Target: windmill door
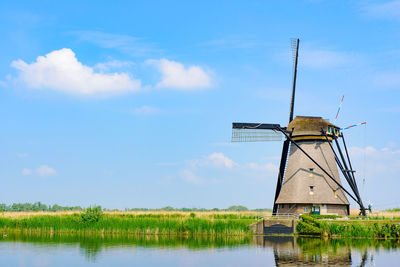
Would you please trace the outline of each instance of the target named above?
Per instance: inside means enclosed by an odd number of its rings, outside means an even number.
[[[312,206],[311,209],[311,214],[320,215],[320,206]]]

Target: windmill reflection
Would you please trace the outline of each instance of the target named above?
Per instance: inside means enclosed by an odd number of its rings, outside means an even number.
[[[303,265],[326,266],[336,265],[337,266],[352,266],[353,260],[352,258],[351,247],[345,244],[340,240],[335,240],[329,239],[325,240],[320,238],[298,238],[286,236],[260,236],[256,238],[257,245],[265,247],[272,247],[276,266],[296,266]],[[372,262],[373,260],[372,256],[369,257],[366,249],[362,253],[362,257],[360,263],[354,262],[355,266],[366,266],[369,258]]]

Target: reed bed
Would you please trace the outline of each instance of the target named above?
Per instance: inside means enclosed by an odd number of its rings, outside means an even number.
[[[303,215],[297,225],[297,230],[300,234],[307,235],[313,235],[334,237],[355,238],[375,238],[396,239],[400,239],[400,222],[393,220],[349,220],[345,221],[341,220],[319,220],[311,216]]]
[[[103,215],[125,215],[138,216],[142,215],[157,216],[175,216],[179,215],[183,217],[191,216],[189,215],[194,213],[196,217],[205,218],[229,217],[240,218],[252,218],[267,217],[272,215],[272,212],[243,211],[239,212],[227,211],[206,211],[198,212],[176,211],[103,211]],[[84,211],[59,211],[55,212],[47,211],[37,211],[15,212],[0,212],[0,217],[13,217],[11,218],[27,217],[45,215],[58,215],[56,216],[65,215],[80,214],[84,212]]]
[[[7,230],[19,230],[29,232],[80,233],[124,234],[147,235],[211,235],[215,236],[222,235],[251,235],[250,224],[256,221],[257,215],[250,213],[183,213],[175,212],[139,213],[125,212],[121,213],[111,212],[103,213],[97,218],[86,218],[84,213],[70,213],[36,214],[26,213],[15,216],[11,216],[7,214],[0,216],[0,229]]]
[[[373,210],[372,213],[368,213],[367,211],[367,217],[388,219],[395,218],[400,218],[400,211],[394,210]],[[355,208],[351,208],[350,211],[350,216],[354,217],[359,216],[360,210]]]

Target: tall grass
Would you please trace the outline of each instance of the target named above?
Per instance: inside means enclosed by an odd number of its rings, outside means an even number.
[[[296,228],[299,233],[305,235],[313,235],[336,236],[348,238],[358,237],[363,238],[387,238],[400,239],[400,224],[395,221],[385,220],[387,221],[370,221],[366,220],[350,221],[325,221],[314,218],[312,216],[302,215],[300,220]]]
[[[24,217],[0,217],[0,229],[12,229],[26,231],[57,232],[81,232],[88,233],[92,232],[109,233],[115,233],[159,235],[245,235],[252,234],[249,226],[256,219],[236,214],[228,215],[217,214],[202,216],[176,213],[158,214],[103,214],[99,217],[95,219],[82,213],[75,213],[73,214],[51,215],[40,215]]]

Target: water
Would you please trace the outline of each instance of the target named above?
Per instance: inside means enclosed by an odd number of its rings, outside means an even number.
[[[400,241],[386,240],[339,239],[327,240],[315,238],[273,237],[242,237],[212,238],[202,237],[192,238],[186,237],[140,236],[111,236],[93,235],[79,236],[65,234],[61,235],[8,233],[0,238],[0,266],[71,266],[75,267],[86,266],[298,266],[302,265],[327,266],[400,266]]]

